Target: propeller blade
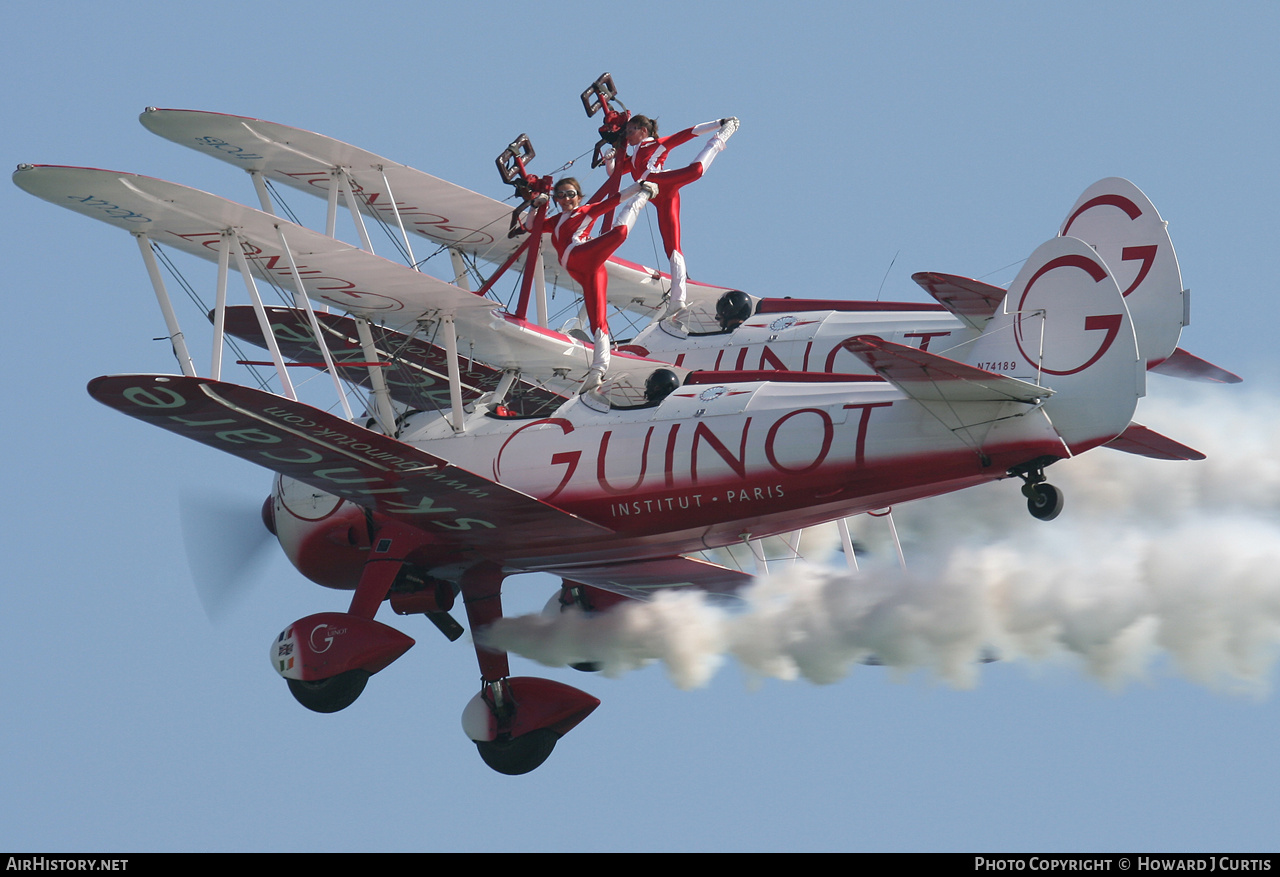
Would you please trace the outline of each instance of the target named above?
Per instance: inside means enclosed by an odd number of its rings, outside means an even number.
[[[219,621],[247,593],[268,558],[267,548],[275,539],[264,525],[260,511],[261,502],[241,496],[187,489],[179,492],[180,517],[189,568],[205,613],[211,621]]]

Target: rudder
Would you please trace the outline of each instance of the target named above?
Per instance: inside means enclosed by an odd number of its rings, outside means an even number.
[[[1002,305],[974,345],[966,363],[1052,389],[1055,393],[1042,404],[1052,423],[1073,455],[1111,440],[1127,429],[1139,398],[1146,392],[1144,362],[1140,359],[1132,320],[1122,293],[1106,263],[1087,243],[1072,237],[1056,237],[1039,246],[1020,270]]]
[[[1148,367],[1162,363],[1175,352],[1183,327],[1189,323],[1189,293],[1183,288],[1179,265],[1165,223],[1151,201],[1133,184],[1125,179],[1113,177],[1098,181],[1085,190],[1071,209],[1061,228],[1060,236],[1071,236],[1089,243],[1110,269],[1124,297],[1132,318],[1140,352]]]

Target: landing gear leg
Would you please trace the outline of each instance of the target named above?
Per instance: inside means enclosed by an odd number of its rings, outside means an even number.
[[[462,719],[463,729],[476,745],[482,759],[495,771],[509,775],[520,775],[536,769],[549,757],[557,741],[599,705],[598,699],[569,686],[543,679],[510,676],[507,653],[476,645],[476,651],[482,678],[482,689],[465,707]],[[500,566],[484,562],[463,574],[461,587],[472,633],[502,618],[501,587],[504,575]]]
[[[408,552],[421,543],[424,533],[393,521],[382,522],[374,535],[374,543],[347,612],[318,613],[299,620],[284,630],[272,645],[271,656],[273,667],[286,681],[293,697],[306,708],[321,713],[337,712],[351,705],[362,693],[370,676],[385,668],[414,644],[413,640],[393,628],[375,621],[374,617],[396,579]]]
[[[595,609],[582,586],[573,584],[566,581],[563,586],[559,597],[560,611],[565,612],[575,608],[585,613],[592,613]],[[600,662],[587,661],[570,664],[570,668],[583,672],[598,672],[603,668]]]

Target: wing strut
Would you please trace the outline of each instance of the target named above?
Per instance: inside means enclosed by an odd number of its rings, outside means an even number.
[[[394,437],[396,420],[384,374],[380,368],[372,366],[369,369],[370,378],[374,393],[376,414],[385,434]],[[352,314],[355,321],[358,336],[363,353],[368,363],[378,362],[378,355],[373,339],[369,321],[362,316]]]
[[[464,414],[461,393],[460,370],[457,351],[457,337],[453,314],[446,314],[441,316],[441,322],[444,330],[446,351],[448,362],[448,373],[452,415],[451,426],[455,433],[463,432],[464,428]]]
[[[335,168],[331,173],[333,181],[331,188],[335,189],[341,186],[344,198],[365,250],[370,253],[374,253],[374,248],[361,214],[354,193],[354,186],[345,168]]]
[[[841,518],[836,521],[848,569],[854,573],[860,572],[856,554],[856,550],[849,528],[849,518]],[[870,511],[865,513],[871,518],[882,518],[886,520],[898,559],[900,569],[906,570],[905,556],[897,529],[892,516],[892,506],[882,511]]]
[[[450,247],[449,250],[452,266],[454,270],[454,275],[453,284],[467,291],[471,291],[470,282],[466,270],[466,265],[462,255],[462,251],[455,247]]]
[[[153,253],[149,237],[145,234],[136,234],[136,238],[168,330],[174,354],[184,375],[192,378],[197,375],[165,286]]]
[[[549,328],[548,319],[548,307],[545,280],[545,271],[542,253],[540,247],[533,266],[534,274],[534,281],[536,297],[535,301],[537,310],[537,324]]]
[[[330,375],[337,395],[348,420],[354,419],[334,361],[310,301],[306,293],[304,283],[282,227],[278,222],[275,226],[282,248],[286,254],[295,285],[294,299],[296,307],[305,311],[314,337],[322,355],[326,368]],[[371,379],[376,387],[381,375],[373,376],[379,369],[370,365]],[[375,362],[372,358],[366,362]]]
[[[221,380],[222,357],[225,338],[225,319],[227,299],[227,284],[229,273],[230,249],[235,239],[234,230],[224,228],[220,234],[217,281],[215,296],[214,323],[214,336],[212,341],[211,362],[211,377],[215,380]]]
[[[905,571],[906,569],[905,557],[897,529],[892,516],[892,505],[883,511],[871,511],[867,513],[872,517],[879,518],[884,518],[887,522],[891,536],[895,547],[899,562],[900,568]]]
[[[265,212],[272,215],[276,215],[275,211],[267,190],[261,171],[255,170],[250,170],[249,172],[260,203],[261,209]]]
[[[384,188],[387,193],[389,202],[392,208],[399,229],[408,254],[410,264],[416,270],[420,270],[413,252],[402,217],[382,164],[377,167],[382,179]]]
[[[846,560],[846,564],[851,572],[857,573],[859,569],[848,523],[848,519],[843,517],[838,520],[837,524]]]
[[[326,228],[325,233],[328,237],[336,239],[336,224],[338,189],[336,182],[336,169],[330,171],[330,175],[331,179],[327,194]]]
[[[278,342],[272,329],[256,285],[246,259],[243,245],[235,248],[236,258],[262,332],[267,343],[285,396],[297,402],[297,397],[288,374]]]

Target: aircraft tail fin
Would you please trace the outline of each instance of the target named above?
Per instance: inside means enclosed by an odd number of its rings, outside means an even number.
[[[1088,243],[1109,267],[1124,297],[1132,318],[1139,350],[1145,363],[1157,364],[1172,356],[1176,349],[1182,328],[1189,323],[1189,292],[1183,288],[1178,262],[1165,223],[1150,200],[1128,180],[1112,177],[1095,182],[1081,195],[1062,224],[1060,235],[1075,237]]]
[[[997,312],[963,359],[967,364],[1055,391],[1042,404],[1055,429],[1073,454],[1113,440],[1128,428],[1138,400],[1145,392],[1145,362],[1140,358],[1133,324],[1126,302],[1106,262],[1086,243],[1073,237],[1056,237],[1041,245],[1027,260]]]

